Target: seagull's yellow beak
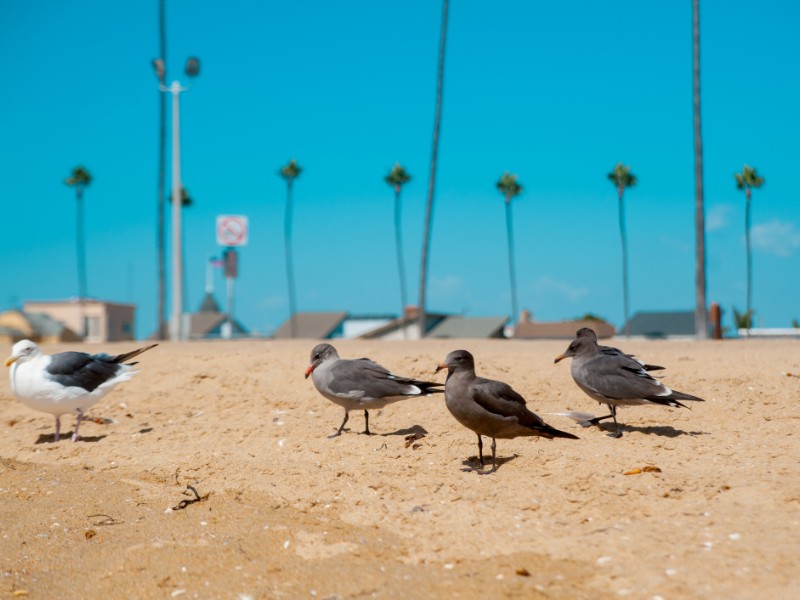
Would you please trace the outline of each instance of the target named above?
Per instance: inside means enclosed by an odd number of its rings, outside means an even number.
[[[566,354],[560,354],[562,355],[558,355],[554,360],[554,364],[555,364],[568,357],[567,356]]]
[[[19,357],[11,356],[5,361],[5,366],[8,367],[10,367],[13,363],[17,361]]]

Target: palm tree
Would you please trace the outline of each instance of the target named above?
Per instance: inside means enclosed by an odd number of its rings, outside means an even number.
[[[401,189],[404,184],[410,181],[411,177],[403,167],[397,162],[384,180],[394,189],[394,219],[396,243],[396,248],[400,286],[401,306],[401,316],[403,315],[407,301],[406,285],[404,264],[402,247],[401,220],[402,213],[401,208]]]
[[[287,188],[285,215],[285,250],[290,316],[290,335],[292,338],[296,337],[296,310],[294,277],[291,247],[292,219],[292,194],[293,182],[302,173],[302,169],[293,158],[284,166],[280,169],[279,174],[286,182]]]
[[[609,180],[611,180],[617,190],[619,202],[618,204],[619,222],[622,250],[623,288],[623,297],[625,328],[625,334],[627,338],[630,334],[629,317],[629,294],[627,244],[624,207],[624,192],[626,188],[634,186],[637,182],[636,176],[630,172],[630,167],[618,163],[613,170],[607,175]]]
[[[699,0],[693,0],[693,115],[694,137],[695,195],[695,237],[696,241],[695,272],[695,288],[696,294],[695,317],[695,332],[697,338],[704,339],[708,337],[708,331],[706,297],[706,271],[704,209],[701,118],[700,62]]]
[[[448,8],[448,0],[443,0],[442,18],[437,76],[437,91],[432,148],[426,209],[421,263],[418,324],[420,339],[425,336],[427,320],[426,307],[426,298],[427,276],[433,209],[439,134],[440,130],[443,89],[443,80]]]
[[[156,337],[160,340],[166,339],[167,333],[167,326],[165,317],[166,295],[166,263],[165,259],[166,249],[165,214],[165,183],[166,161],[166,122],[167,96],[159,90],[159,153],[158,186],[157,231],[157,267],[158,277],[157,330]],[[154,61],[160,86],[165,85],[166,69],[166,35],[165,12],[165,0],[159,0],[158,6],[159,18],[159,31],[160,53],[159,58]]]
[[[746,199],[745,221],[746,263],[746,315],[752,320],[751,292],[752,288],[752,261],[750,241],[751,209],[751,194],[753,188],[758,188],[765,183],[765,179],[757,174],[755,168],[744,165],[743,172],[734,174],[737,186],[737,189],[744,190]],[[748,336],[751,323],[748,319]]]
[[[505,201],[505,207],[509,269],[511,290],[512,310],[511,317],[512,323],[518,316],[517,291],[514,261],[513,227],[512,206],[511,200],[523,191],[522,185],[518,183],[517,176],[505,172],[496,184],[497,189],[503,194]]]
[[[76,248],[78,279],[78,292],[80,307],[81,335],[85,337],[86,331],[84,308],[84,304],[87,293],[86,261],[85,252],[84,218],[83,195],[84,189],[90,185],[92,179],[90,173],[82,166],[73,168],[71,176],[64,181],[67,185],[75,188],[77,204],[76,235]]]

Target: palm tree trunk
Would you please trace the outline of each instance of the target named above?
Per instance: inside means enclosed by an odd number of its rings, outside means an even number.
[[[293,268],[291,239],[292,229],[292,180],[287,178],[287,193],[285,213],[285,251],[290,317],[290,337],[294,338],[297,334],[296,327],[296,318],[295,289]]]
[[[165,207],[166,135],[166,122],[167,100],[166,94],[159,90],[159,158],[158,191],[157,238],[157,258],[158,288],[157,311],[157,339],[162,340],[166,339],[167,329],[165,317],[166,297],[166,284],[165,247],[166,243],[165,232]],[[166,69],[166,40],[165,17],[165,0],[159,0],[159,21],[160,57],[163,61]]]
[[[83,187],[79,184],[76,188],[77,214],[76,225],[76,244],[78,279],[78,291],[80,311],[80,322],[81,334],[84,338],[86,334],[85,311],[85,300],[87,292],[84,227]]]
[[[619,200],[619,222],[622,250],[623,293],[624,320],[625,322],[625,336],[630,338],[629,311],[629,300],[628,265],[626,232],[624,208],[624,195],[622,189],[618,190]]]
[[[404,315],[407,302],[407,294],[404,263],[402,244],[402,221],[401,198],[401,189],[399,185],[395,187],[394,218],[396,245],[401,301],[401,317]]]
[[[705,214],[704,207],[701,119],[700,64],[699,0],[693,0],[693,104],[695,187],[695,238],[696,242],[695,263],[695,291],[696,295],[695,314],[695,334],[698,339],[708,339],[707,307],[706,294],[707,289],[706,277],[705,232],[704,218]]]
[[[424,337],[427,329],[426,297],[427,277],[432,220],[439,135],[440,131],[443,85],[443,78],[448,8],[448,0],[443,0],[443,9],[437,75],[437,93],[433,137],[433,144],[430,166],[429,180],[421,261],[418,326],[420,339]]]
[[[745,191],[746,197],[745,228],[746,258],[746,322],[747,336],[749,337],[752,324],[751,300],[752,278],[752,261],[750,239],[751,207],[751,193],[748,187]]]
[[[508,251],[509,269],[512,305],[511,320],[512,324],[517,319],[518,315],[517,292],[517,288],[515,270],[513,233],[513,218],[512,213],[511,198],[507,196],[505,204],[506,223],[507,235]]]

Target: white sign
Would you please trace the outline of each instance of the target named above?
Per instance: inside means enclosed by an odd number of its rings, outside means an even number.
[[[222,246],[245,246],[248,242],[248,217],[240,215],[218,215],[216,221],[216,229],[217,243]]]

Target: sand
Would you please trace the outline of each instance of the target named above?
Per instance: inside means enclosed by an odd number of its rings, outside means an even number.
[[[371,436],[361,435],[363,416],[354,412],[343,436],[328,440],[342,420],[343,410],[322,398],[303,376],[313,340],[163,344],[140,357],[140,373],[90,409],[91,416],[109,423],[85,422],[82,441],[52,443],[53,417],[30,410],[12,399],[6,373],[0,382],[0,597],[45,598],[664,598],[800,598],[800,379],[785,372],[800,373],[800,347],[796,341],[613,341],[650,362],[665,365],[666,385],[707,399],[690,410],[642,407],[620,410],[625,436],[613,440],[600,428],[585,429],[553,413],[570,410],[606,414],[572,383],[567,362],[552,364],[567,343],[463,340],[408,342],[342,341],[336,344],[343,358],[368,356],[399,373],[444,381],[432,371],[450,349],[465,348],[475,353],[479,375],[507,381],[527,398],[529,407],[554,426],[578,434],[581,440],[498,440],[499,470],[490,476],[475,473],[476,437],[452,419],[440,397],[409,400],[370,414]],[[129,343],[86,348],[122,352],[137,346]],[[66,416],[63,429],[71,432],[75,418]],[[47,352],[76,348],[50,346]]]

